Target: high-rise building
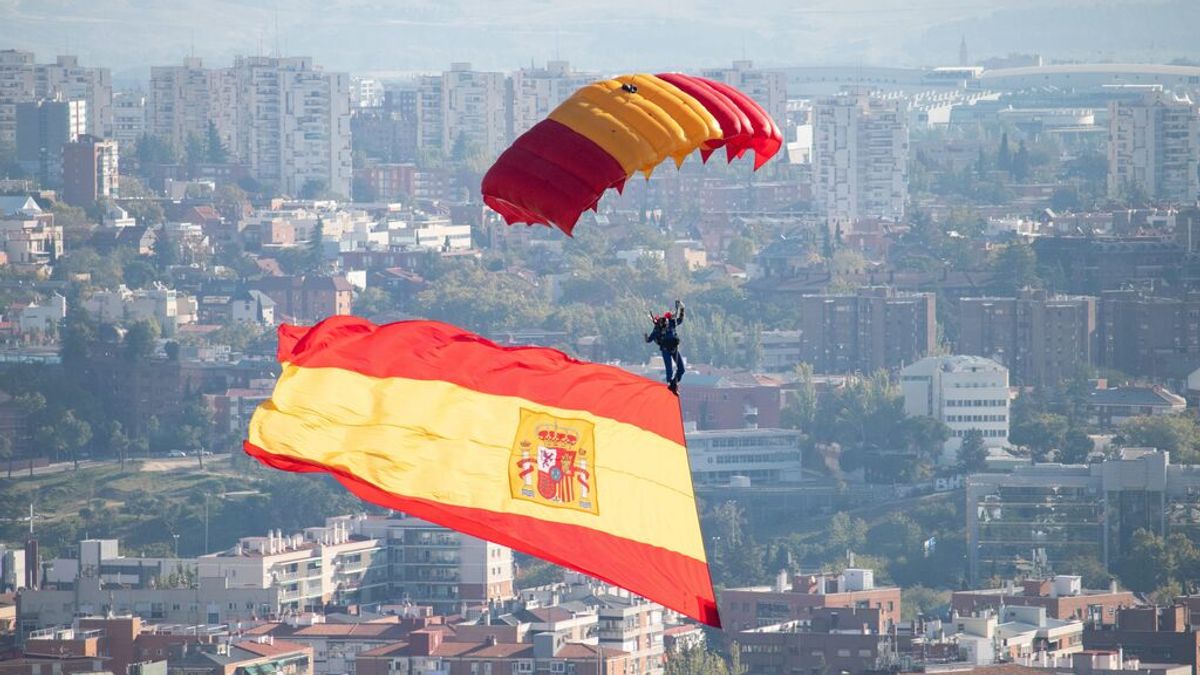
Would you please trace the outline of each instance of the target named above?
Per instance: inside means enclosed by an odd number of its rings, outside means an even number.
[[[442,137],[441,146],[444,153],[452,155],[460,148],[466,152],[480,152],[489,158],[497,157],[508,144],[508,127],[506,113],[506,79],[504,73],[473,71],[469,63],[453,63],[450,70],[441,74],[442,98]]]
[[[88,115],[85,101],[58,101],[44,100],[35,102],[24,102],[16,104],[16,140],[17,160],[25,171],[36,176],[43,187],[57,189],[63,186],[63,148],[85,134]]]
[[[1026,289],[1015,298],[984,297],[964,298],[959,301],[959,334],[956,349],[958,353],[988,357],[1008,367],[1014,383],[1033,386],[1056,385],[1069,379],[1083,367],[1095,365],[1097,349],[1096,316],[1096,298],[1088,296],[1065,296],[1048,294],[1043,290]]]
[[[854,295],[831,294],[802,296],[800,300],[801,361],[812,364],[815,371],[821,373],[869,372],[883,368],[892,369],[917,361],[936,347],[936,296],[931,293],[899,293],[889,287],[870,287],[861,289]]]
[[[443,142],[445,118],[444,105],[443,79],[442,75],[426,75],[419,77],[417,85],[417,146],[419,150],[439,155],[449,149]]]
[[[326,190],[346,197],[350,195],[352,176],[350,133],[350,82],[348,74],[326,72],[317,68],[309,57],[243,57],[236,60],[232,70],[237,82],[238,104],[236,155],[247,164],[257,180],[275,185],[286,194],[303,195]]]
[[[413,162],[418,158],[418,141],[421,121],[418,90],[414,89],[396,89],[385,92],[381,107],[355,107],[351,113],[351,133],[354,152],[363,152],[367,157],[381,161],[386,164]]]
[[[861,92],[819,100],[814,104],[812,166],[813,194],[819,208],[825,213],[830,231],[850,232],[858,220],[868,218],[902,219],[907,199],[907,170],[909,143],[906,102],[900,98],[885,98]]]
[[[46,99],[79,100],[86,102],[88,113],[86,133],[102,138],[111,138],[113,134],[113,96],[110,71],[106,68],[80,67],[77,56],[58,56],[54,64],[38,64],[35,69],[36,97]]]
[[[18,103],[33,100],[35,89],[35,55],[30,52],[11,50],[0,50],[0,145],[14,146],[16,142],[16,107]]]
[[[36,64],[34,53],[3,49],[0,53],[0,144],[16,144],[16,104],[41,101],[39,100],[84,101],[88,111],[86,133],[107,138],[112,132],[112,94],[111,79],[108,69],[82,67],[75,56],[59,56],[53,64]]]
[[[146,133],[172,145],[178,151],[184,151],[189,137],[204,138],[210,121],[214,119],[213,107],[220,106],[232,107],[232,101],[214,97],[211,82],[214,72],[204,68],[201,59],[193,57],[184,59],[183,65],[152,67],[150,91],[146,103]],[[233,133],[233,129],[224,129],[226,134]]]
[[[1110,102],[1108,193],[1112,199],[1140,191],[1149,199],[1178,202],[1194,202],[1200,194],[1200,108],[1189,99],[1177,97],[1160,89],[1146,93],[1141,101],[1132,102],[1117,100]]]
[[[547,117],[549,113],[577,89],[600,78],[598,74],[571,70],[568,61],[549,61],[544,68],[523,68],[512,73],[510,80],[509,103],[509,138],[516,138]]]
[[[514,567],[512,549],[459,533],[423,520],[398,515],[390,518],[370,517],[355,521],[355,532],[385,542],[388,552],[389,595],[395,600],[406,600],[418,605],[433,607],[435,612],[447,614],[460,613],[464,607],[486,606],[492,602],[500,602],[514,598]]]
[[[147,131],[147,99],[145,95],[139,92],[117,92],[113,98],[113,129],[112,138],[122,145],[127,148],[133,148],[139,140]]]
[[[751,60],[735,60],[730,68],[707,69],[701,72],[701,76],[726,83],[740,90],[764,108],[780,128],[785,128],[787,109],[787,78],[785,72],[774,70],[755,69]]]
[[[1011,473],[971,475],[966,484],[966,524],[969,578],[973,582],[985,577],[1009,577],[1031,573],[1031,564],[1045,568],[1073,569],[1072,561],[1090,557],[1110,566],[1130,550],[1136,530],[1144,529],[1164,537],[1178,531],[1191,538],[1197,535],[1197,527],[1190,516],[1200,505],[1200,476],[1189,466],[1172,465],[1168,453],[1144,448],[1122,450],[1118,458],[1096,464],[1084,465],[1043,464],[1019,467]]]
[[[102,198],[115,198],[119,195],[118,182],[118,166],[119,162],[118,145],[115,141],[105,140],[89,135],[82,135],[74,142],[63,145],[63,200],[74,206],[87,207]]]
[[[899,370],[905,415],[931,417],[945,423],[950,430],[950,436],[944,444],[941,464],[954,464],[965,437],[972,431],[980,432],[984,447],[1004,447],[1008,444],[1009,422],[1009,387],[1008,370],[998,363],[981,356],[930,356]]]

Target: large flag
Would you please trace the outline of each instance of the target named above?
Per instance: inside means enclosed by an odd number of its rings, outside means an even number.
[[[281,326],[278,354],[283,370],[271,399],[260,406],[251,420],[245,451],[268,465],[288,471],[326,471],[363,499],[549,560],[611,582],[713,626],[720,625],[698,521],[679,404],[665,386],[614,367],[577,361],[556,350],[536,347],[501,347],[477,335],[440,322],[412,321],[378,326],[358,318],[337,315],[313,327]]]

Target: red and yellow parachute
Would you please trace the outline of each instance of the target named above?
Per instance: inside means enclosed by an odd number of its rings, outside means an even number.
[[[755,170],[773,156],[782,145],[782,134],[773,120],[756,102],[735,88],[721,82],[677,73],[624,75],[582,87],[506,149],[482,179],[483,201],[509,223],[550,224],[570,234],[583,210],[595,209],[601,196],[609,188],[621,190],[627,179],[639,171],[647,177],[668,156],[679,166],[689,154],[698,149],[705,162],[714,151],[724,145],[729,162],[753,150]]]

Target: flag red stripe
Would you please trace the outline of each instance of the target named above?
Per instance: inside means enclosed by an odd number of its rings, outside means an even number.
[[[619,368],[576,360],[557,350],[541,347],[502,347],[482,337],[450,325],[433,321],[406,321],[379,326],[358,317],[333,316],[312,327],[282,325],[279,329],[279,360],[306,367],[342,368],[373,377],[396,377],[420,380],[441,380],[488,394],[517,397],[556,408],[582,410],[638,427],[686,447],[678,401],[665,386]]]
[[[348,489],[364,500],[400,511],[598,577],[641,595],[653,598],[665,606],[715,627],[721,627],[707,564],[688,556],[583,527],[479,509],[451,506],[389,493],[356,476],[312,462],[271,453],[247,441],[243,446],[247,453],[270,467],[296,472],[323,472],[331,474]],[[571,560],[587,561],[589,569],[583,570]],[[565,549],[569,549],[570,558],[562,556]]]

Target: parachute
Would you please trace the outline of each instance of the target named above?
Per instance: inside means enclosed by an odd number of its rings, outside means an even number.
[[[756,102],[730,85],[704,78],[674,73],[625,75],[583,86],[504,151],[482,180],[483,201],[509,224],[520,223],[553,225],[570,235],[583,210],[595,210],[602,195],[608,188],[622,189],[627,179],[639,172],[648,178],[656,167],[669,157],[678,167],[690,153],[699,150],[704,162],[718,149],[724,146],[728,162],[753,151],[756,171],[782,147],[782,134],[773,120]]]

